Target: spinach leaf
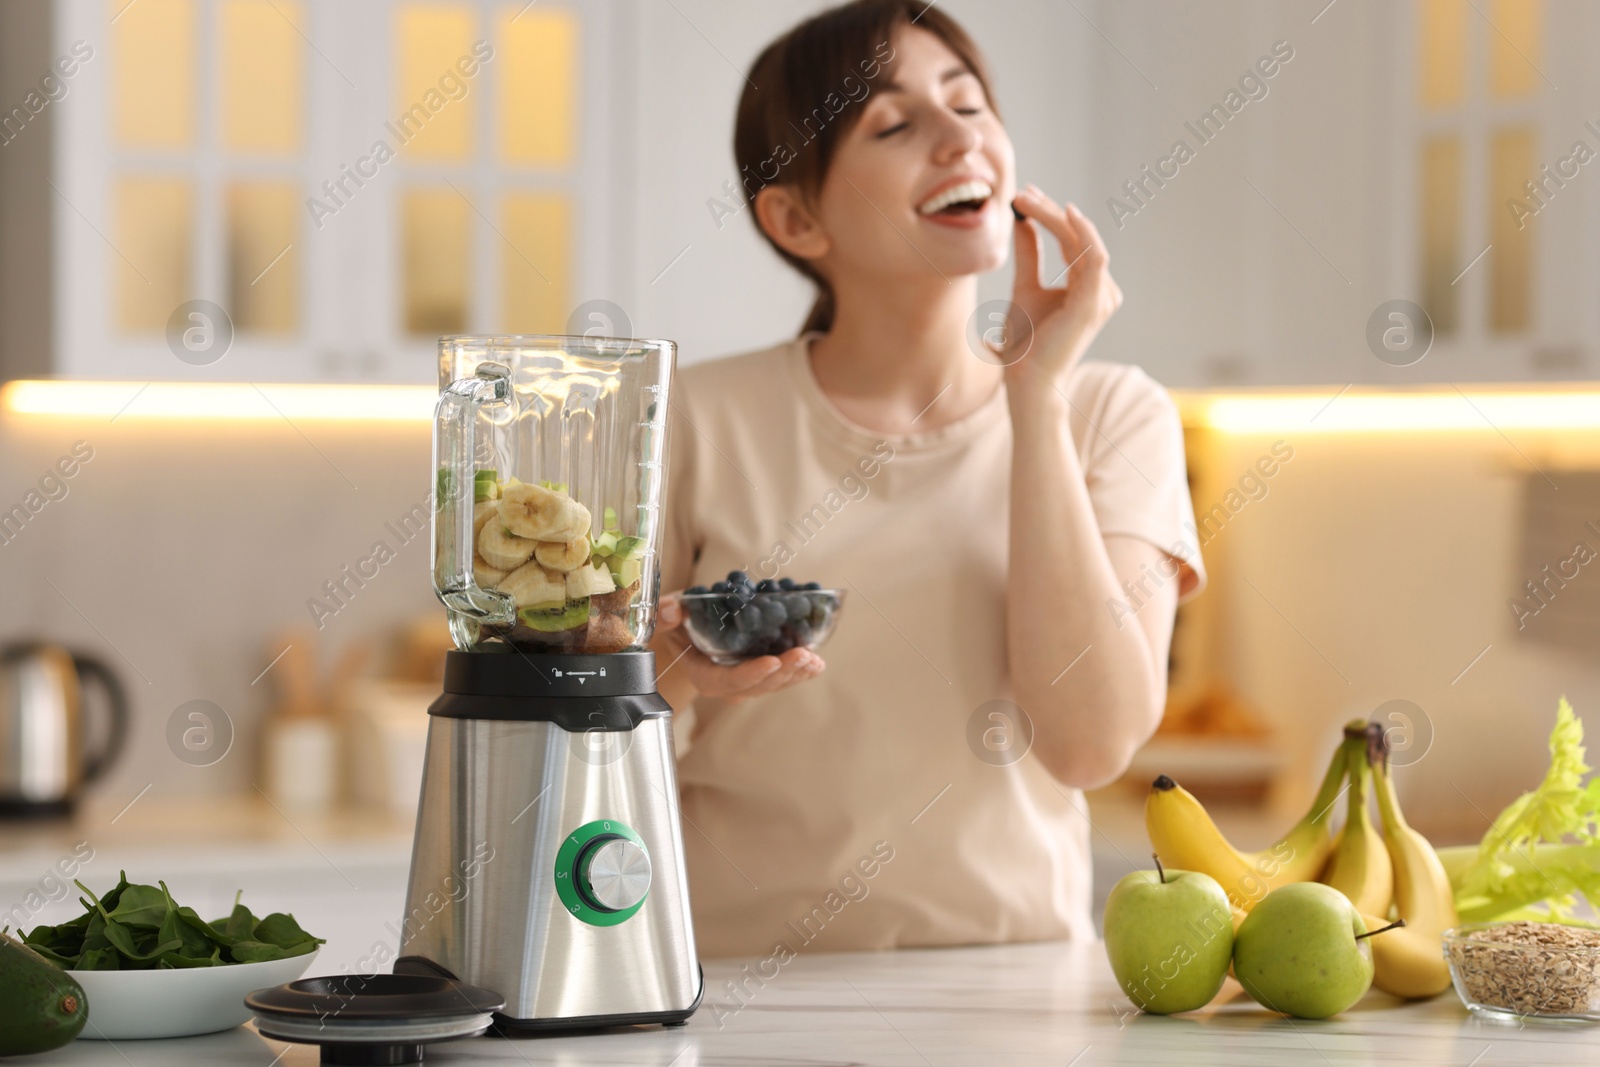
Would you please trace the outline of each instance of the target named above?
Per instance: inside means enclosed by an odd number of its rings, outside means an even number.
[[[60,966],[64,969],[77,969],[78,954],[64,955],[42,945],[29,943],[24,937],[24,943],[36,953],[47,960]]]
[[[80,925],[76,920],[71,924],[62,924],[54,927],[46,926],[35,927],[30,933],[20,934],[22,941],[42,953],[48,951],[54,957],[75,957],[82,953],[87,917],[84,917],[84,922]]]
[[[213,947],[209,955],[192,955],[181,952],[173,952],[162,955],[157,963],[159,967],[165,969],[183,969],[224,965],[220,947]]]
[[[195,911],[191,908],[185,906],[176,908],[176,913],[182,923],[214,945],[224,948],[231,944],[234,940],[201,919]]]
[[[257,924],[255,931],[255,940],[286,948],[295,947],[308,942],[323,943],[302,929],[290,914],[280,913],[271,913]]]
[[[176,938],[160,942],[155,936],[137,937],[132,928],[126,927],[114,920],[108,920],[105,926],[106,940],[132,964],[149,963],[161,955],[182,948],[182,942]]]
[[[85,934],[82,947],[84,952],[109,948],[110,943],[105,934],[105,917],[97,910],[91,914]]]
[[[231,950],[234,962],[245,963],[260,962],[285,958],[286,954],[285,950],[278,946],[250,940],[237,942]]]
[[[73,969],[82,970],[115,970],[124,969],[121,965],[121,958],[114,948],[108,948],[87,950],[82,955]]]
[[[114,909],[120,902],[121,895],[129,886],[125,871],[119,871],[119,883],[109,891],[100,899],[100,903],[109,910]],[[85,892],[89,893],[88,889],[80,882],[74,883]]]
[[[210,958],[217,950],[207,936],[194,928],[181,916],[163,881],[160,889],[166,909],[158,935],[161,942],[178,941],[179,949],[162,957],[164,961],[170,956],[200,960],[204,962],[189,965],[210,965]]]
[[[230,944],[242,940],[247,940],[253,937],[256,920],[248,908],[239,903],[239,899],[242,895],[242,889],[236,896],[234,907],[230,915],[225,919],[216,920],[210,924],[214,930],[223,935]]]
[[[163,890],[153,886],[139,885],[128,885],[120,895],[114,907],[108,907],[108,917],[125,926],[161,927],[170,906],[170,899]]]

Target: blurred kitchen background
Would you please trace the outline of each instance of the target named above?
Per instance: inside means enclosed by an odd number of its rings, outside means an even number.
[[[0,0],[0,404],[0,640],[57,642],[100,658],[120,676],[132,705],[127,748],[89,792],[67,836],[168,845],[181,834],[269,838],[342,856],[405,854],[414,802],[422,715],[444,637],[426,566],[434,338],[448,332],[595,332],[676,339],[689,363],[792,337],[810,300],[806,287],[761,244],[738,204],[730,144],[734,107],[756,49],[817,4],[705,0]],[[1394,730],[1407,813],[1437,840],[1476,840],[1494,812],[1540,777],[1558,696],[1600,719],[1600,399],[1600,18],[1587,0],[944,0],[989,55],[1023,179],[1081,205],[1105,237],[1127,302],[1091,354],[1140,365],[1176,391],[1188,425],[1194,499],[1212,586],[1180,614],[1169,721],[1123,783],[1093,798],[1106,879],[1142,850],[1136,802],[1158,769],[1231,806],[1244,845],[1262,844],[1308,796],[1344,719],[1380,715]],[[50,853],[60,829],[0,829],[0,842]]]

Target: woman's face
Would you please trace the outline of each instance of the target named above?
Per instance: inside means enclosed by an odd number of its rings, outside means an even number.
[[[997,270],[1007,258],[1014,220],[1009,207],[1015,188],[1013,147],[1001,121],[989,107],[981,83],[936,34],[912,26],[898,31],[893,42],[896,57],[870,84],[861,117],[840,142],[819,198],[817,214],[830,246],[818,264],[831,275],[934,275],[947,279]]]

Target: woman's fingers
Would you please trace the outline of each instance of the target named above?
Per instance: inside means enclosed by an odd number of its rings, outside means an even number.
[[[778,657],[762,656],[728,667],[711,666],[721,674],[719,687],[724,695],[742,697],[756,689],[771,676],[783,667]]]
[[[1044,282],[1041,276],[1042,248],[1038,230],[1027,221],[1025,211],[1014,229],[1016,266],[1014,276],[1014,290],[1020,293],[1043,288]],[[1018,211],[1025,205],[1017,204]]]
[[[1087,267],[1096,271],[1105,269],[1109,262],[1109,253],[1097,229],[1087,217],[1074,204],[1068,204],[1067,209],[1068,217],[1080,239],[1085,250],[1081,255],[1082,263],[1080,269]]]
[[[781,666],[766,677],[745,696],[753,696],[777,691],[821,673],[823,662],[820,657],[806,649],[790,649],[779,657]]]
[[[1064,210],[1035,186],[1029,185],[1018,197],[1025,212],[1046,228],[1059,242],[1064,257],[1069,267],[1076,262],[1087,246],[1085,239]]]
[[[656,631],[666,631],[674,629],[681,624],[683,616],[679,592],[662,595],[658,603],[657,622]]]
[[[791,649],[780,656],[762,656],[731,666],[718,666],[697,651],[686,653],[685,662],[697,693],[734,703],[782,689],[820,674],[825,666],[820,656],[805,649]]]

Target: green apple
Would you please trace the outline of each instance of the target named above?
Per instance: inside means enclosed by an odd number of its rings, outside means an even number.
[[[1156,870],[1138,870],[1122,878],[1110,892],[1103,915],[1105,948],[1114,974],[1125,994],[1143,1010],[1157,1015],[1200,1009],[1216,995],[1228,972],[1234,942],[1230,903],[1220,884],[1205,873],[1162,869],[1158,858]]]
[[[1271,1010],[1308,1019],[1328,1018],[1350,1007],[1366,993],[1372,982],[1374,967],[1365,923],[1350,900],[1339,890],[1313,881],[1282,885],[1263,898],[1243,921],[1234,937],[1234,974],[1250,997]]]

